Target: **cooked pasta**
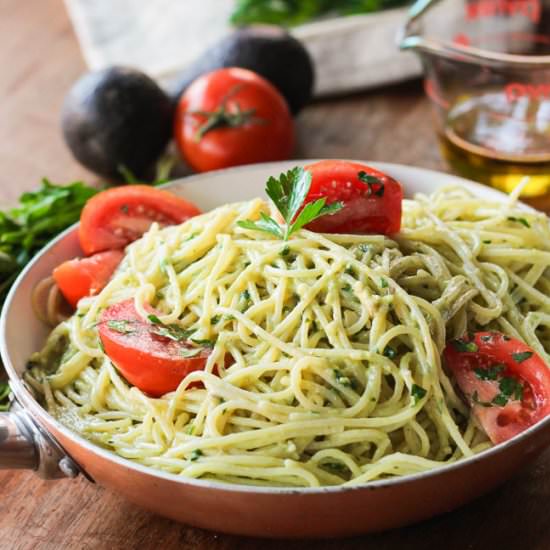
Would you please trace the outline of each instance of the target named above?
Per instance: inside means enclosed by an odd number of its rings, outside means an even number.
[[[101,294],[81,300],[76,314],[55,327],[43,351],[33,356],[26,379],[52,415],[85,437],[127,459],[184,476],[243,484],[281,486],[314,486],[361,483],[424,471],[477,453],[492,446],[447,377],[440,358],[447,340],[484,326],[524,340],[547,361],[550,353],[550,229],[545,215],[517,209],[513,200],[506,204],[481,201],[462,188],[443,188],[434,194],[404,201],[402,232],[395,236],[318,234],[302,229],[287,242],[236,225],[238,219],[256,218],[268,205],[260,200],[224,206],[176,226],[162,229],[155,225],[139,240],[128,246],[125,259]],[[101,348],[96,323],[105,307],[131,298],[142,317],[147,318],[147,303],[158,310],[161,323],[176,323],[191,331],[196,339],[213,343],[205,368],[188,374],[176,391],[154,399],[127,383]]]

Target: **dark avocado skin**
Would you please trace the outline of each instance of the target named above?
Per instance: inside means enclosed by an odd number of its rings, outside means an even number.
[[[155,82],[142,72],[125,67],[114,67],[86,74],[75,83],[66,97],[62,112],[62,129],[67,144],[76,159],[90,170],[110,179],[123,179],[119,169],[122,164],[138,178],[147,178],[150,174],[152,167],[164,150],[172,135],[173,105],[171,100]]]
[[[312,59],[302,44],[287,32],[279,27],[258,25],[240,29],[227,36],[208,50],[173,83],[171,95],[176,102],[181,95],[194,80],[204,74],[225,67],[239,67],[251,70],[262,76],[272,83],[286,99],[292,113],[296,114],[311,100],[314,82],[314,69]]]

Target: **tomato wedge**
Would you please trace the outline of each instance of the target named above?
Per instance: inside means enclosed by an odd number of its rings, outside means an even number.
[[[75,308],[81,298],[98,294],[105,286],[120,263],[124,255],[123,251],[117,250],[113,250],[95,254],[91,257],[82,259],[78,258],[70,260],[64,262],[54,269],[52,274],[55,281],[66,300]]]
[[[323,217],[308,224],[307,228],[315,232],[357,234],[382,234],[389,235],[400,231],[401,221],[403,191],[401,185],[391,177],[371,167],[358,163],[336,160],[325,160],[305,167],[312,175],[311,187],[304,203],[309,203],[325,196],[327,205],[340,200],[345,207],[333,215]]]
[[[445,363],[481,425],[493,443],[501,443],[520,433],[543,418],[550,414],[550,371],[545,362],[526,344],[497,332],[479,332],[449,343],[444,350]]]
[[[171,193],[144,185],[130,185],[102,191],[88,201],[81,214],[79,230],[80,245],[87,256],[100,251],[122,248],[143,235],[155,221],[163,225],[179,224],[191,217],[202,213],[195,205]]]
[[[156,317],[157,312],[150,307],[151,319],[143,319],[135,309],[134,301],[130,299],[111,306],[104,310],[98,324],[99,335],[106,354],[128,382],[155,398],[175,390],[186,375],[191,371],[203,369],[210,351],[208,348],[196,347],[189,339],[190,334],[177,324],[167,325],[160,323]]]

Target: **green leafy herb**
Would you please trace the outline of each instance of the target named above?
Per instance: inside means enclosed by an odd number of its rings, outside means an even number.
[[[203,454],[202,450],[198,449],[196,449],[192,451],[190,458],[191,461],[197,461]]]
[[[174,323],[170,324],[164,324],[155,314],[149,314],[148,317],[149,321],[154,325],[151,329],[151,333],[179,342],[187,340],[196,330],[194,329],[189,330],[183,328],[179,325]]]
[[[525,351],[525,352],[512,353],[512,358],[513,358],[515,362],[520,363],[532,357],[533,356],[533,352],[529,351]]]
[[[411,388],[411,395],[413,399],[415,405],[423,398],[424,398],[427,393],[427,390],[420,386],[414,383],[413,384]]]
[[[203,346],[209,348],[213,348],[215,345],[215,341],[208,339],[197,339],[191,338],[190,340],[194,343],[198,345]]]
[[[384,184],[378,177],[368,174],[361,170],[358,174],[358,178],[361,182],[365,183],[368,187],[368,191],[367,196],[374,195],[379,197],[383,197],[385,189]]]
[[[490,244],[493,242],[490,240],[483,240],[482,243],[485,244]]]
[[[111,320],[107,322],[108,328],[122,334],[129,334],[135,332],[134,328],[132,328],[132,323],[127,320]]]
[[[285,245],[279,254],[281,255],[279,256],[285,257],[289,255],[290,251],[290,247],[287,245]]]
[[[460,339],[456,339],[451,341],[451,343],[456,350],[460,352],[468,352],[472,353],[478,351],[478,346],[473,342],[466,342]]]
[[[210,322],[212,325],[216,324],[221,320],[221,316],[219,315],[215,315],[210,320]]]
[[[523,225],[528,228],[530,228],[530,225],[528,221],[524,218],[519,218],[511,216],[510,215],[507,219],[510,221],[521,223]]]
[[[474,368],[474,372],[477,378],[481,380],[497,380],[499,376],[505,369],[505,365],[500,364],[496,364],[487,368]]]
[[[9,403],[10,387],[8,382],[2,381],[0,384],[0,411],[7,411],[9,407]]]
[[[12,209],[0,212],[0,310],[8,291],[18,274],[34,255],[39,250],[62,231],[77,221],[84,204],[98,191],[79,181],[66,186],[55,185],[44,179],[39,191],[23,193],[19,199],[19,205]]]
[[[342,373],[342,371],[338,369],[333,369],[334,374],[336,382],[341,385],[345,387],[351,387],[352,383],[350,379]]]
[[[381,288],[386,288],[388,287],[388,283],[386,279],[385,278],[381,278],[380,280],[380,284]]]
[[[344,206],[340,201],[327,205],[324,197],[303,205],[311,186],[311,173],[300,167],[296,167],[287,172],[280,175],[278,179],[270,177],[266,185],[266,192],[283,217],[285,224],[281,225],[274,219],[262,212],[260,221],[245,220],[237,222],[240,227],[269,233],[280,239],[287,241],[291,235],[309,223],[320,217],[337,212]]]
[[[513,396],[516,400],[523,400],[523,385],[514,377],[503,377],[499,383],[499,389],[502,394],[509,398]]]

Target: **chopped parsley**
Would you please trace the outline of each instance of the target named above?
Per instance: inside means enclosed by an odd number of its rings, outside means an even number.
[[[529,351],[524,351],[526,352],[522,352],[512,353],[512,357],[516,363],[521,363],[530,358],[533,356],[533,352]]]
[[[202,450],[198,449],[196,449],[192,451],[190,458],[191,461],[197,461],[203,454]]]
[[[218,323],[221,320],[221,316],[217,315],[215,315],[210,319],[210,323],[213,325]]]
[[[358,178],[361,182],[366,184],[368,187],[367,197],[368,196],[374,195],[380,197],[384,196],[385,187],[383,181],[377,177],[369,174],[361,170],[358,174]]]
[[[451,341],[451,343],[456,350],[460,352],[466,352],[473,353],[478,351],[478,346],[473,342],[466,342],[460,339],[456,339]]]
[[[511,216],[510,215],[507,219],[510,221],[521,223],[523,225],[528,228],[530,228],[530,225],[528,221],[524,218],[519,218]]]
[[[203,346],[209,348],[213,348],[215,345],[215,341],[208,339],[199,339],[191,338],[190,340],[194,343],[198,345]]]
[[[496,364],[487,368],[474,368],[474,372],[477,378],[481,380],[497,380],[499,376],[505,369],[505,365],[500,364]]]
[[[341,370],[337,369],[333,369],[334,376],[337,383],[345,387],[352,387],[352,382],[348,377],[343,374]]]
[[[136,331],[132,327],[132,322],[128,320],[111,320],[107,322],[107,327],[112,330],[122,334],[130,334]]]
[[[426,389],[414,383],[413,384],[411,390],[411,395],[413,399],[415,405],[423,398],[424,398],[427,393]]]
[[[334,473],[339,474],[345,474],[347,471],[347,467],[343,464],[339,462],[327,462],[322,464],[323,467],[328,470]]]
[[[388,283],[386,279],[385,278],[381,278],[380,280],[380,284],[381,288],[386,288],[388,287]]]
[[[148,317],[149,321],[154,325],[151,330],[153,334],[170,339],[177,342],[188,340],[190,336],[196,331],[195,329],[187,330],[174,323],[166,325],[154,314],[150,314]]]
[[[280,251],[279,255],[283,257],[285,257],[289,255],[290,252],[290,248],[287,244],[286,247],[285,245],[281,251]]]

